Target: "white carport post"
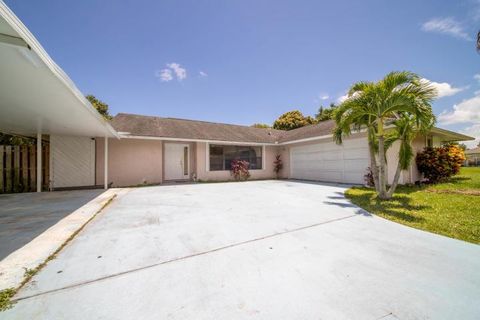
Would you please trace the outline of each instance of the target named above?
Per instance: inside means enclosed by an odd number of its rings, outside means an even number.
[[[105,136],[104,141],[104,189],[108,189],[108,136]]]
[[[42,182],[41,180],[42,176],[42,139],[41,141],[42,136],[40,132],[37,132],[37,158],[36,179],[37,187],[36,185],[37,191],[37,192],[41,192]]]

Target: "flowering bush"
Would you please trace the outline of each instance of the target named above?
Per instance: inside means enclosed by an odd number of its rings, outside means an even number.
[[[277,154],[275,157],[274,163],[274,167],[273,169],[278,179],[278,175],[281,170],[283,167],[283,162],[282,162],[280,154]]]
[[[417,154],[416,161],[418,169],[430,183],[436,183],[447,179],[454,175],[459,173],[460,168],[465,160],[465,153],[458,145],[450,144],[439,147],[428,147],[423,150],[423,152]]]
[[[243,180],[247,180],[250,176],[249,169],[249,162],[244,160],[232,160],[231,165],[231,173],[237,181]]]

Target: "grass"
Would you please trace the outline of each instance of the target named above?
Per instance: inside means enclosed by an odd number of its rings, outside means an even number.
[[[12,288],[8,288],[0,291],[0,312],[8,309],[11,308],[12,305],[11,298],[15,295],[16,291],[16,290]]]
[[[374,190],[364,187],[354,187],[346,191],[346,196],[355,204],[374,214],[393,221],[416,228],[458,239],[474,243],[480,244],[480,168],[475,167],[462,168],[460,174],[454,177],[448,182],[435,185],[419,186],[399,186],[392,200],[382,201],[376,198]]]

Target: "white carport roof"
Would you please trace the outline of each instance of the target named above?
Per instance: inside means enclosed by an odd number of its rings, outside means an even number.
[[[63,71],[50,57],[31,33],[4,3],[0,0],[0,131],[9,133],[32,136],[38,133],[105,137],[118,137],[117,133],[111,126],[92,106],[71,80]]]

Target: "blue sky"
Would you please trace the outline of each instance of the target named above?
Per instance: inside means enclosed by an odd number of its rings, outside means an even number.
[[[473,39],[480,26],[480,2],[475,0],[441,1],[278,1],[256,0],[222,1],[136,0],[31,1],[5,0],[7,4],[28,27],[52,57],[67,73],[85,94],[92,93],[109,104],[112,113],[125,112],[250,125],[255,122],[270,123],[283,112],[297,108],[307,115],[313,115],[320,105],[338,101],[352,83],[361,80],[377,80],[391,70],[410,70],[436,83],[442,96],[434,104],[434,109],[439,118],[439,126],[480,137],[480,74],[480,55],[476,53]]]

